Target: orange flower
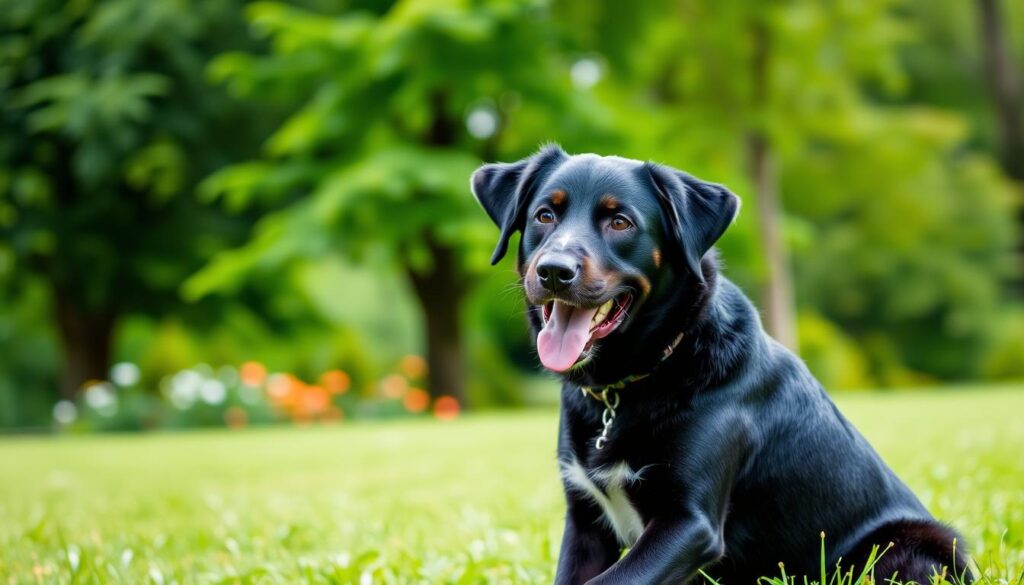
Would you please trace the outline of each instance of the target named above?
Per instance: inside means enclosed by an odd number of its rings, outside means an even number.
[[[393,399],[401,398],[409,390],[408,381],[400,375],[396,374],[392,374],[382,379],[380,384],[382,393],[386,398]]]
[[[323,374],[320,379],[321,384],[333,395],[343,394],[348,391],[350,384],[350,378],[347,373],[341,370],[331,370]]]
[[[455,419],[459,415],[461,407],[456,399],[450,396],[441,396],[434,402],[434,415],[437,419],[446,421]]]
[[[241,406],[232,406],[224,411],[224,419],[226,424],[229,428],[236,429],[246,426],[248,422],[248,414]]]
[[[420,388],[410,388],[403,399],[403,405],[406,410],[411,413],[420,413],[426,410],[429,405],[429,396],[427,392]]]
[[[398,368],[400,372],[410,379],[415,380],[419,380],[424,378],[427,372],[427,363],[421,356],[415,355],[406,355],[399,361]]]
[[[267,370],[265,366],[255,361],[247,361],[241,365],[239,372],[240,378],[243,384],[252,387],[257,387],[263,384],[266,379],[267,374]]]
[[[275,405],[282,408],[290,408],[296,405],[305,386],[303,382],[291,374],[275,374],[268,379],[267,390],[268,396]]]
[[[302,407],[310,414],[319,414],[325,411],[330,405],[330,395],[322,386],[307,386],[303,393]]]

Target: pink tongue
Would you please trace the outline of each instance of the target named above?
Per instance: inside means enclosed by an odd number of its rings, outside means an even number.
[[[597,308],[589,309],[576,308],[555,300],[549,320],[537,337],[537,347],[540,359],[545,367],[556,372],[563,372],[571,368],[578,359],[590,338],[590,324],[593,317],[597,313]]]

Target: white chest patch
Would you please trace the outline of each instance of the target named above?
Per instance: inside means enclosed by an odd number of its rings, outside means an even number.
[[[560,463],[562,475],[567,486],[588,496],[602,508],[604,518],[614,531],[620,543],[624,546],[632,546],[640,536],[644,529],[643,521],[625,490],[626,484],[639,481],[644,468],[635,472],[624,462],[596,469],[588,473],[574,457],[571,461],[564,461]]]

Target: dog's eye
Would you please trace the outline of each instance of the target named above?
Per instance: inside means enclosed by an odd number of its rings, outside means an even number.
[[[613,217],[610,223],[611,228],[617,231],[624,231],[634,226],[625,216],[617,215]]]
[[[543,224],[547,224],[554,223],[555,220],[555,216],[553,212],[547,209],[542,209],[537,212],[535,217],[536,221]]]

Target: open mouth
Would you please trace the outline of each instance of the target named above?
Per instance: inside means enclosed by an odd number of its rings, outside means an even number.
[[[546,368],[556,372],[564,372],[588,360],[594,342],[609,335],[623,323],[632,300],[631,293],[624,293],[597,307],[587,308],[577,307],[559,300],[550,301],[542,307],[543,327],[537,339],[537,348],[541,361]]]

